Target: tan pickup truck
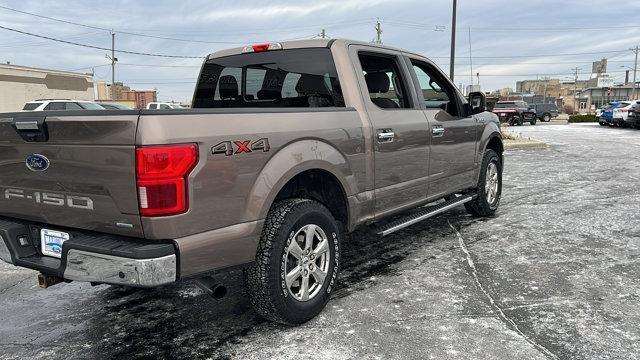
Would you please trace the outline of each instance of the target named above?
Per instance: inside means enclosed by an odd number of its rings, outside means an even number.
[[[496,115],[486,111],[483,93],[472,93],[467,100],[433,62],[417,53],[348,40],[314,40],[254,45],[212,53],[203,63],[190,110],[41,111],[0,114],[0,258],[14,265],[37,270],[41,287],[71,281],[152,287],[193,278],[220,297],[225,289],[211,280],[223,270],[243,268],[252,303],[258,313],[271,320],[291,324],[303,323],[321,312],[339,280],[343,234],[365,225],[381,237],[462,204],[474,216],[492,216],[500,203],[504,151]]]

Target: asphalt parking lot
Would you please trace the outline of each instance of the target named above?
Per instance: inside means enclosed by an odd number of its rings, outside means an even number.
[[[250,359],[277,358],[356,359],[369,358],[500,359],[640,359],[640,131],[606,128],[594,124],[511,127],[511,131],[548,142],[547,149],[518,150],[506,152],[503,199],[496,218],[472,219],[460,208],[380,240],[361,232],[348,237],[340,286],[326,310],[316,319],[300,327],[290,328],[264,322],[252,312],[239,286],[240,274],[232,274],[225,279],[230,289],[229,297],[217,302],[189,283],[151,290],[124,289],[75,283],[58,285],[44,291],[36,287],[35,273],[0,263],[0,359],[77,358],[188,358],[231,358]]]

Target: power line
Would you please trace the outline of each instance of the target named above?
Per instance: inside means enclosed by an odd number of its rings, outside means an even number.
[[[185,39],[151,35],[137,33],[124,31],[118,31],[106,28],[90,25],[75,22],[51,17],[19,10],[0,5],[0,8],[7,10],[32,16],[49,20],[72,25],[79,26],[92,29],[118,33],[133,36],[137,36],[142,37],[159,39],[173,41],[178,41],[200,43],[223,44],[238,44],[238,42],[209,41],[201,40]]]
[[[63,40],[45,36],[27,32],[11,28],[0,26],[0,29],[2,29],[34,37],[36,37],[67,44],[101,50],[110,51],[113,49],[108,48],[74,42]],[[159,54],[139,52],[124,50],[114,50],[117,52],[128,54],[138,55],[145,56],[162,57],[169,58],[196,58],[200,59],[205,57],[202,56],[189,56],[177,55]]]
[[[98,30],[133,36],[158,39],[170,41],[175,41],[195,43],[218,44],[226,44],[237,45],[245,42],[219,41],[213,41],[193,39],[189,39],[155,35],[143,34],[129,31],[117,30],[91,25],[55,18],[39,14],[24,11],[0,5],[0,9],[3,9],[40,18],[67,24]],[[287,32],[291,30],[300,30],[318,27],[319,26],[300,26],[288,29],[271,29],[271,32]],[[364,20],[359,22],[348,21],[325,25],[320,25],[327,27],[343,24],[348,26],[365,24]],[[252,34],[258,32],[262,33],[269,32],[268,30],[256,30],[249,33]],[[227,34],[238,35],[241,33],[236,32]],[[215,34],[210,32],[206,32],[210,34]]]
[[[571,53],[564,53],[548,54],[526,55],[517,55],[505,56],[507,55],[499,56],[474,56],[474,59],[479,59],[486,58],[484,59],[507,58],[521,58],[544,57],[551,57],[572,56],[589,55],[619,53],[626,52],[629,50],[612,50],[608,51],[593,52]],[[446,56],[431,56],[428,58],[440,58],[445,59],[451,58]]]

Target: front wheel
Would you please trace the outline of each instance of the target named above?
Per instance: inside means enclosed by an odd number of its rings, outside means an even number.
[[[254,309],[262,316],[272,321],[290,325],[301,324],[311,319],[321,312],[329,300],[331,292],[335,286],[339,270],[340,250],[340,233],[338,224],[329,210],[318,202],[306,199],[287,199],[274,204],[267,217],[258,247],[255,264],[245,271],[245,279],[249,292],[249,296]]]
[[[466,210],[475,217],[482,217],[493,216],[499,205],[501,197],[502,183],[502,163],[498,154],[493,149],[486,149],[480,169],[480,174],[477,189],[477,197],[472,201],[465,204]]]
[[[535,125],[537,121],[538,120],[534,117],[530,122],[530,125]]]
[[[550,122],[551,118],[551,115],[549,114],[544,114],[542,120],[544,122]]]

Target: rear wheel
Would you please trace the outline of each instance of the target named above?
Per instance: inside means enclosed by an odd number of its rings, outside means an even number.
[[[550,122],[551,118],[551,115],[547,113],[545,113],[544,115],[543,113],[542,121],[545,122]]]
[[[252,306],[258,313],[269,320],[285,324],[301,324],[315,317],[325,306],[335,285],[339,270],[340,233],[338,224],[329,210],[318,202],[306,199],[288,199],[276,203],[269,212],[264,227],[259,244],[255,264],[244,272]]]
[[[484,155],[480,171],[480,175],[477,188],[477,197],[472,201],[465,204],[466,210],[474,216],[479,217],[493,216],[500,203],[502,186],[502,164],[499,156],[493,149],[487,149]]]
[[[535,125],[537,121],[538,120],[534,117],[530,122],[531,125]]]

